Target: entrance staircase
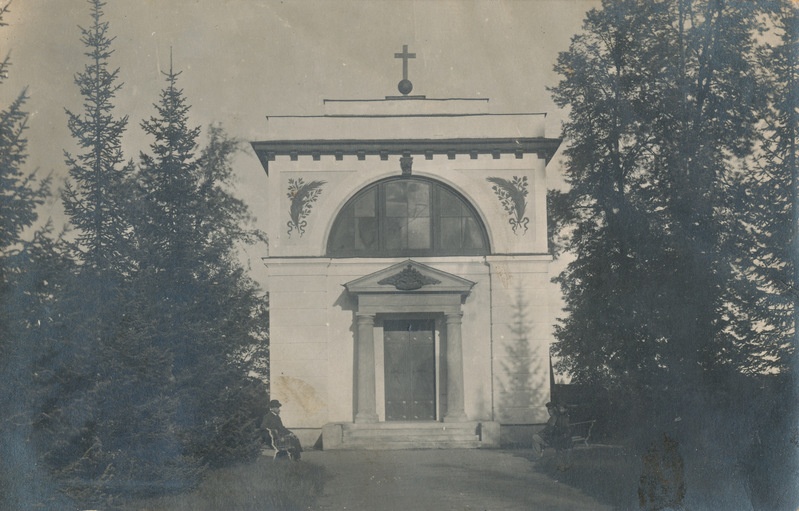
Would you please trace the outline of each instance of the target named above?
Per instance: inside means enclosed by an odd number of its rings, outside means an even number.
[[[367,423],[340,423],[328,424],[323,427],[323,449],[328,450],[336,449],[369,450],[423,449],[452,449],[459,448],[468,449],[498,447],[499,441],[499,423],[489,422],[468,422],[446,423],[432,422],[389,422]]]

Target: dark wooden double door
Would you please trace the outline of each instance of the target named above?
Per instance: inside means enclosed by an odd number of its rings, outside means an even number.
[[[386,421],[427,421],[436,419],[436,396],[435,344],[434,340],[435,322],[431,319],[384,320],[385,407]]]

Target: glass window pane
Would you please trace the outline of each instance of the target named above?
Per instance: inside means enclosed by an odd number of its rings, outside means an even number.
[[[342,209],[330,238],[328,246],[331,255],[357,255],[381,257],[395,257],[424,253],[452,255],[485,253],[488,248],[482,223],[464,199],[444,185],[413,177],[387,180],[364,189]]]
[[[408,249],[430,249],[430,221],[429,217],[422,217],[420,218],[413,218],[408,220]]]
[[[385,218],[385,248],[388,250],[394,250],[403,248],[407,248],[407,220],[403,218]]]
[[[408,206],[406,186],[406,182],[390,182],[385,185],[386,205],[386,215],[390,217],[406,217],[408,213]]]
[[[439,213],[441,217],[463,216],[465,212],[460,199],[453,194],[441,188],[438,190],[439,202]]]
[[[430,197],[430,189],[428,183],[412,182],[413,181],[407,183],[407,191],[408,213],[411,218],[430,216],[430,209],[429,205]]]
[[[390,217],[399,218],[407,218],[407,203],[403,202],[392,202],[386,201],[386,216]]]
[[[477,249],[484,248],[484,242],[481,228],[473,217],[465,218],[464,231],[464,248]]]
[[[331,249],[334,251],[345,252],[352,250],[354,242],[354,220],[352,217],[352,207],[346,207],[341,213],[335,225],[332,237]]]
[[[376,194],[377,190],[375,186],[372,189],[368,190],[360,197],[355,201],[354,208],[354,213],[355,217],[372,217],[376,216],[376,210],[375,206],[376,202]]]
[[[439,236],[440,244],[440,249],[444,251],[451,252],[462,248],[462,219],[459,217],[441,217],[440,222]]]
[[[377,218],[356,218],[355,220],[357,236],[356,235],[355,244],[356,248],[366,250],[373,249],[377,249],[377,241],[378,237],[377,228]]]

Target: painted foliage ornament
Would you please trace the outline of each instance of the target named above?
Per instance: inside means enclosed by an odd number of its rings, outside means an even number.
[[[307,225],[306,217],[311,213],[314,202],[315,203],[322,191],[322,186],[327,182],[323,181],[311,181],[306,184],[302,178],[293,179],[289,178],[288,183],[289,183],[287,195],[290,201],[290,219],[287,223],[288,230],[287,233],[290,237],[293,231],[297,231],[301,237],[305,232]]]
[[[525,216],[527,204],[526,199],[528,195],[528,181],[526,176],[513,176],[512,180],[495,177],[488,177],[487,180],[493,184],[492,188],[503,207],[510,217],[509,222],[514,233],[524,235],[528,230],[529,218]]]

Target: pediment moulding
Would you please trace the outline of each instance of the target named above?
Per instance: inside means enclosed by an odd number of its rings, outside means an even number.
[[[455,275],[417,262],[409,259],[348,282],[343,286],[352,294],[379,293],[430,293],[467,294],[476,283]]]

